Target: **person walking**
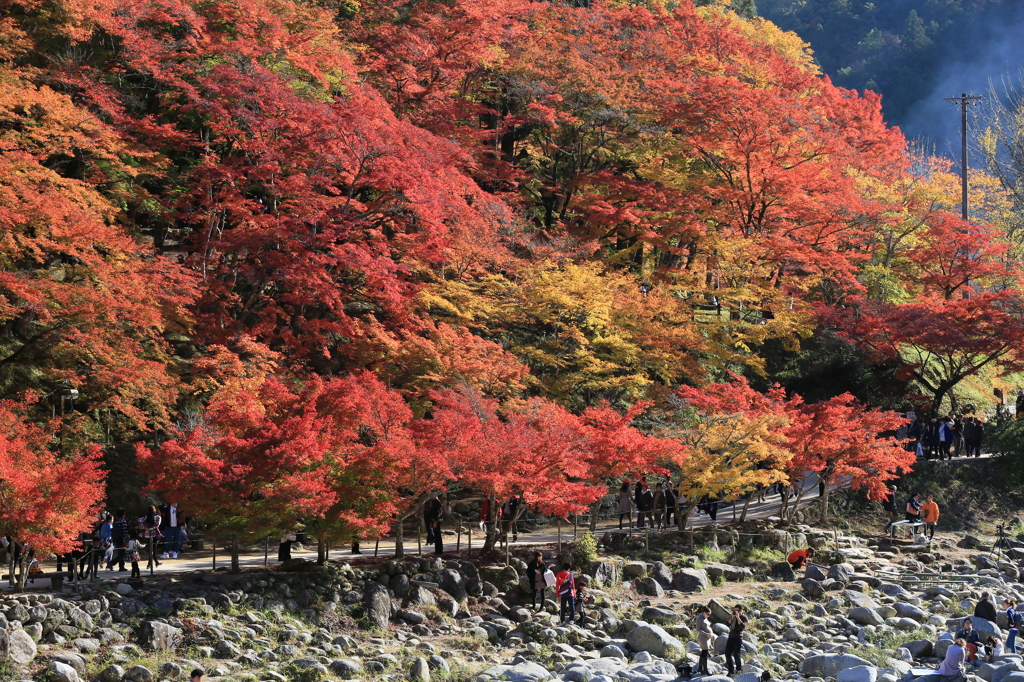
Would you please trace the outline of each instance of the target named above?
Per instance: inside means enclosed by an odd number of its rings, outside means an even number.
[[[1004,599],[1003,604],[1007,616],[1008,630],[1008,636],[1005,645],[1005,649],[1010,653],[1017,653],[1017,648],[1015,642],[1018,635],[1022,617],[1014,608],[1014,603],[1009,599]]]
[[[696,618],[696,625],[700,655],[698,665],[698,674],[705,675],[710,675],[708,665],[709,649],[714,635],[711,625],[711,610],[709,606],[705,605],[700,608]]]
[[[130,530],[130,537],[126,549],[131,565],[131,578],[141,578],[141,573],[139,565],[141,558],[141,552],[146,548],[146,544],[141,541],[138,536],[138,531],[134,530]],[[155,553],[151,549],[151,554]]]
[[[929,540],[933,539],[935,530],[940,512],[939,507],[931,495],[927,495],[926,501],[921,508],[921,518],[925,523],[926,532],[928,533]]]
[[[296,540],[296,534],[293,530],[289,530],[282,534],[279,544],[278,559],[279,562],[291,561],[291,546]]]
[[[633,507],[630,484],[624,480],[619,492],[618,511],[618,526],[621,531],[623,528],[623,521],[625,520],[628,526],[632,526],[632,511]]]
[[[653,521],[652,514],[654,506],[654,497],[646,481],[642,481],[642,483],[637,506],[638,510],[638,528],[644,528],[649,525],[653,527]]]
[[[428,545],[433,543],[435,547],[435,554],[439,555],[443,553],[443,539],[441,526],[443,514],[443,502],[438,498],[434,498],[427,502],[424,508],[424,518],[427,529],[427,536],[426,541]],[[506,542],[508,541],[507,528],[506,529]]]
[[[160,526],[162,518],[155,505],[151,505],[148,510],[146,516],[138,520],[142,530],[141,537],[144,541],[143,546],[148,548],[148,555],[147,570],[151,570],[156,566],[160,566],[161,562],[157,559],[156,552],[157,544],[161,536],[160,531]]]
[[[989,592],[985,591],[981,593],[981,597],[976,605],[973,615],[976,618],[980,618],[995,623],[997,619],[997,610],[993,602]]]
[[[974,427],[970,441],[968,443],[968,456],[980,457],[981,449],[984,437],[984,424],[980,418],[974,418]]]
[[[544,576],[547,568],[543,560],[543,556],[541,552],[537,550],[528,564],[527,562],[527,575],[529,584],[532,590],[532,608],[539,610],[543,609],[547,585]]]
[[[556,576],[556,593],[560,598],[561,605],[560,612],[560,625],[565,625],[573,622],[575,618],[575,608],[576,590],[574,578],[571,569],[571,564],[567,562],[562,564],[562,569]]]
[[[167,559],[177,559],[182,549],[182,529],[184,525],[184,518],[175,502],[161,507],[161,529],[165,535],[164,547],[165,551],[160,558]]]
[[[112,527],[111,534],[111,544],[114,549],[111,559],[107,569],[112,570],[115,563],[119,566],[118,571],[123,572],[127,570],[125,567],[125,556],[127,544],[129,540],[129,525],[126,516],[126,512],[124,508],[118,508],[116,514]]]
[[[730,628],[725,648],[726,663],[728,670],[728,676],[732,677],[737,672],[742,670],[741,652],[742,648],[742,634],[747,624],[747,618],[742,614],[743,605],[737,605],[733,607],[731,616],[727,623]]]
[[[658,483],[652,497],[652,507],[654,523],[653,527],[659,530],[661,529],[664,515],[665,500],[664,489],[664,483]]]
[[[962,415],[955,415],[952,422],[952,428],[954,436],[953,445],[953,457],[959,457],[963,454],[964,444],[963,430],[964,428],[964,421]]]
[[[678,511],[677,507],[678,495],[676,490],[673,490],[671,484],[665,482],[664,486],[665,490],[665,527],[670,528],[672,524],[673,516],[675,516],[675,521],[678,526],[679,524]]]
[[[939,460],[952,459],[951,449],[953,444],[954,436],[950,417],[946,416],[941,420],[939,430]]]

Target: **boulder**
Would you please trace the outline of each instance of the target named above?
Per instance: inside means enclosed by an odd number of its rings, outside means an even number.
[[[142,629],[141,641],[143,645],[155,651],[162,652],[167,652],[176,650],[182,641],[182,631],[167,624],[156,621],[147,621],[144,625]]]
[[[116,664],[111,664],[102,670],[98,678],[99,682],[121,682],[124,675],[124,671],[122,667]]]
[[[57,661],[50,661],[47,667],[47,678],[53,682],[81,682],[77,671],[72,667],[64,663]]]
[[[933,648],[933,642],[927,639],[922,639],[920,640],[915,640],[903,643],[903,647],[907,649],[916,660],[931,655]]]
[[[658,623],[673,623],[680,620],[681,616],[670,608],[651,606],[645,608],[640,618],[644,621]]]
[[[391,603],[387,589],[378,583],[370,581],[366,583],[364,598],[364,610],[369,624],[383,629],[387,629],[391,616]]]
[[[627,634],[626,638],[630,648],[636,651],[644,651],[659,657],[675,655],[683,653],[685,649],[681,642],[658,625],[644,624],[637,627]]]
[[[825,571],[824,571],[816,565],[812,564],[808,564],[805,568],[804,579],[810,579],[821,582],[829,577]]]
[[[830,566],[826,577],[845,583],[849,583],[851,580],[851,574],[855,571],[852,565],[845,563],[840,563]]]
[[[849,612],[849,618],[859,625],[872,625],[876,626],[883,625],[885,622],[881,616],[872,609],[864,607],[854,607]]]
[[[637,663],[629,666],[624,670],[618,673],[617,677],[625,679],[631,682],[655,682],[675,680],[678,676],[677,672],[674,665],[667,661],[661,660],[652,660],[647,662]]]
[[[973,630],[979,631],[982,641],[986,641],[988,637],[997,637],[1004,641],[1006,640],[1001,630],[996,623],[979,617],[971,617]],[[947,626],[955,631],[963,628],[963,619],[954,619],[947,622]]]
[[[836,677],[836,682],[876,682],[878,674],[878,670],[873,666],[867,666],[859,665],[840,670]]]
[[[437,572],[438,584],[441,590],[446,592],[459,602],[466,602],[468,595],[465,580],[457,570],[451,569],[446,569]]]
[[[671,571],[662,561],[655,561],[651,568],[650,576],[654,579],[664,588],[668,588],[671,586],[673,578]]]
[[[551,673],[546,670],[543,666],[531,661],[527,661],[514,665],[501,665],[485,670],[483,674],[490,678],[505,680],[508,682],[538,682],[552,678]]]
[[[673,576],[671,585],[672,589],[684,592],[702,592],[707,590],[709,586],[709,580],[707,572],[702,569],[688,568],[684,568],[677,571]]]
[[[664,590],[659,582],[652,577],[647,577],[639,580],[635,584],[637,593],[641,595],[653,597],[664,597]]]
[[[152,671],[141,665],[135,665],[129,669],[124,673],[123,680],[126,682],[151,682],[154,678]]]
[[[894,604],[894,606],[897,616],[901,618],[909,618],[919,622],[923,622],[927,616],[923,610],[916,606],[905,602],[898,602]]]
[[[811,597],[818,597],[824,594],[824,588],[818,580],[811,578],[806,578],[801,582],[801,586],[805,594]]]
[[[586,574],[592,577],[597,587],[606,587],[614,585],[618,582],[618,572],[616,564],[610,561],[594,561],[589,564],[585,570]]]
[[[417,657],[413,662],[409,675],[409,679],[413,682],[430,682],[430,670],[427,661],[421,657]]]
[[[37,648],[35,643],[29,634],[23,630],[15,630],[9,632],[8,655],[11,661],[20,666],[28,665],[35,657],[37,653]]]
[[[9,636],[5,626],[0,628],[0,661],[7,661],[9,654]]]
[[[716,599],[712,599],[707,603],[710,609],[713,622],[720,623],[727,623],[731,615],[730,611]]]
[[[362,665],[355,661],[347,659],[339,659],[332,662],[328,665],[329,670],[337,677],[344,680],[351,679],[359,676],[363,669]]]
[[[795,573],[788,561],[783,561],[772,564],[771,571],[772,576],[781,581],[791,582],[796,579]]]
[[[823,677],[836,677],[840,671],[857,666],[874,667],[869,661],[851,654],[843,654],[827,653],[808,657],[799,665],[799,671],[806,676]]]
[[[716,563],[705,563],[704,568],[712,579],[720,577],[730,581],[738,581],[748,577],[752,577],[753,573],[749,568],[738,567],[726,564]]]
[[[865,594],[857,591],[846,589],[848,590],[843,590],[842,595],[845,599],[855,606],[864,607],[872,609],[878,609],[879,604]]]

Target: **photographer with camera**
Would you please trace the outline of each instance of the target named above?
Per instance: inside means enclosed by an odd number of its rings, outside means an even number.
[[[742,613],[743,609],[742,605],[737,605],[733,607],[732,614],[727,624],[730,629],[725,648],[726,663],[728,670],[727,674],[731,677],[737,672],[742,670],[741,652],[742,646],[742,634],[749,620]]]

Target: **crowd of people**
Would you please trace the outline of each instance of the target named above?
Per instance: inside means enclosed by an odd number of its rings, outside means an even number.
[[[905,442],[909,451],[916,451],[918,457],[927,460],[935,459],[942,460],[963,456],[972,457],[980,456],[985,433],[985,422],[979,417],[963,415],[952,415],[928,419],[913,417],[897,431],[897,438]]]
[[[101,568],[111,571],[129,572],[132,577],[141,577],[141,565],[144,560],[148,570],[160,565],[162,559],[177,559],[188,539],[187,532],[188,519],[174,503],[160,506],[150,505],[143,516],[131,517],[124,508],[100,513],[91,530],[80,535],[73,549],[65,554],[56,556],[55,572],[64,576],[65,581],[72,584],[96,577]],[[13,551],[15,563],[19,562],[22,551],[29,551],[29,572],[32,580],[44,573],[40,560],[46,557],[36,557],[33,549],[6,536],[0,545]]]

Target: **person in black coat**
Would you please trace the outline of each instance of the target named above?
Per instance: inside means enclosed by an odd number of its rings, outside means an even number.
[[[974,617],[984,619],[996,623],[997,611],[992,601],[990,593],[985,590],[982,595],[975,608],[974,613]]]
[[[427,544],[433,542],[435,549],[435,553],[439,555],[443,553],[443,542],[441,530],[441,525],[443,513],[443,505],[440,499],[434,498],[426,503],[424,507],[424,519],[427,529]]]
[[[547,585],[544,579],[544,574],[548,569],[543,560],[543,556],[541,552],[535,552],[531,561],[527,563],[527,568],[526,575],[533,595],[532,606],[536,611],[544,608],[545,596]]]

